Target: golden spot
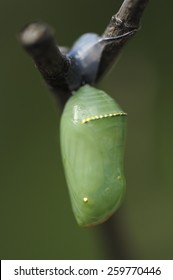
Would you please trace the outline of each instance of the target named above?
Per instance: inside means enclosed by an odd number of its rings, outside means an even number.
[[[121,180],[121,176],[119,176],[121,175],[117,176],[117,180]]]
[[[84,203],[87,203],[88,202],[88,198],[86,197],[84,197],[83,200]]]

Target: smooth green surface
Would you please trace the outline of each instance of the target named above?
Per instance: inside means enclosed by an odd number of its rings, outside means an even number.
[[[82,87],[70,98],[65,107],[61,120],[61,144],[62,156],[72,205],[75,216],[79,225],[84,226],[92,226],[103,222],[108,219],[119,206],[122,200],[125,188],[125,181],[123,171],[123,163],[126,121],[126,116],[117,115],[123,112],[117,103],[109,96],[104,92],[87,85]],[[83,120],[93,117],[99,118],[83,124]],[[114,114],[118,116],[110,116],[103,118],[105,115]],[[83,201],[87,198],[87,202]]]

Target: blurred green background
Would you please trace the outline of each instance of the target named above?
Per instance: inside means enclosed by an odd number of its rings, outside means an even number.
[[[102,33],[112,16],[118,9],[122,1],[114,0],[103,1],[97,0],[80,1],[34,0],[0,0],[0,28],[1,32],[0,53],[0,125],[1,129],[0,146],[1,169],[0,184],[0,259],[108,259],[112,257],[109,251],[110,244],[108,227],[110,222],[95,228],[84,229],[78,227],[72,213],[66,184],[62,166],[59,143],[59,124],[61,113],[61,108],[57,106],[28,55],[24,52],[16,39],[16,34],[24,24],[37,20],[45,21],[56,30],[56,36],[58,44],[70,46],[82,33],[89,32]],[[123,205],[111,219],[111,223],[114,228],[114,258],[120,258],[119,251],[129,251],[121,254],[121,258],[142,259],[173,259],[173,111],[172,107],[173,97],[172,57],[173,41],[171,35],[173,2],[168,0],[165,6],[164,1],[150,1],[142,19],[140,32],[126,45],[118,63],[111,73],[104,78],[98,86],[114,97],[128,114],[128,132],[125,159],[125,171],[127,183],[127,192]]]

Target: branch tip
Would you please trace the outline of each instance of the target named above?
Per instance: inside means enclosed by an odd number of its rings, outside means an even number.
[[[51,38],[54,34],[53,30],[47,25],[42,23],[37,22],[33,22],[33,23],[25,25],[21,30],[18,35],[18,37],[22,45],[26,47],[30,45],[33,45]]]

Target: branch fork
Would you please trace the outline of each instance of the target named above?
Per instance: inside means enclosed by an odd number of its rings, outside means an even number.
[[[34,22],[23,27],[18,36],[19,41],[32,58],[37,68],[48,86],[60,101],[63,106],[71,95],[71,91],[69,85],[69,76],[74,77],[75,73],[72,73],[73,69],[73,63],[66,54],[68,50],[63,47],[58,47],[55,40],[53,30],[46,24],[38,22]],[[133,31],[130,36],[125,36],[113,43],[105,44],[102,53],[97,74],[95,79],[95,83],[99,80],[115,61],[126,42],[128,41],[139,27],[139,22],[143,12],[149,0],[125,0],[116,15],[113,15],[108,26],[102,36],[102,38],[109,38],[121,35]]]

